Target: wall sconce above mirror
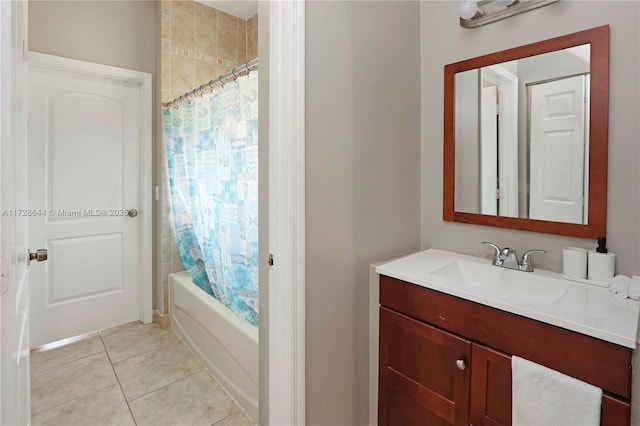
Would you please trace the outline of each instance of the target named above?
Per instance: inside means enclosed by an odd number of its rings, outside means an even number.
[[[445,66],[444,169],[444,220],[588,238],[606,235],[608,115],[609,28],[604,26],[451,64]]]
[[[460,26],[467,28],[474,28],[526,12],[558,1],[560,0],[482,0],[478,2],[474,0],[468,0],[461,3],[460,8]]]

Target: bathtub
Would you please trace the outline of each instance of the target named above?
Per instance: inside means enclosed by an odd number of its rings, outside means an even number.
[[[169,275],[170,301],[170,317],[172,329],[201,361],[250,418],[257,423],[258,415],[258,364],[259,360],[258,329],[245,321],[221,303],[194,284],[189,273],[185,271]]]

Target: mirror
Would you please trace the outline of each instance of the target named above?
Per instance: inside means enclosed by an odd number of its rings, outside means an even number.
[[[444,220],[591,238],[606,235],[606,183],[607,171],[609,26],[604,26],[452,64],[445,66]]]

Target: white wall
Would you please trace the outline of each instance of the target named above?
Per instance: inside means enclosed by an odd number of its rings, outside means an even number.
[[[537,266],[557,271],[561,269],[562,258],[561,249],[568,245],[595,247],[595,241],[568,237],[474,225],[442,222],[443,90],[443,68],[446,64],[606,24],[611,25],[610,62],[610,100],[607,240],[611,251],[617,253],[617,272],[627,274],[640,274],[640,151],[638,141],[640,137],[640,106],[638,99],[640,88],[640,52],[639,43],[640,3],[621,1],[563,1],[504,20],[474,29],[465,29],[458,25],[458,1],[429,1],[421,3],[421,81],[422,85],[421,144],[421,248],[435,247],[475,255],[490,254],[491,250],[481,247],[481,241],[492,241],[499,245],[516,248],[520,253],[527,249],[536,248],[547,249],[547,255],[537,257],[534,261]]]
[[[393,2],[311,1],[306,4],[306,238],[306,394],[307,425],[360,425],[368,423],[368,264],[416,251],[419,245],[419,56],[419,4],[415,2]]]

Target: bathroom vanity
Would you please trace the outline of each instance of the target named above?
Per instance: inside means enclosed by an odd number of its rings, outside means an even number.
[[[378,266],[380,298],[378,424],[383,425],[511,425],[511,356],[516,355],[603,389],[601,425],[630,425],[631,373],[632,351],[635,347],[639,307],[637,302],[612,298],[607,290],[562,280],[558,274],[542,271],[528,273],[497,268],[487,260],[438,250],[427,250]]]

